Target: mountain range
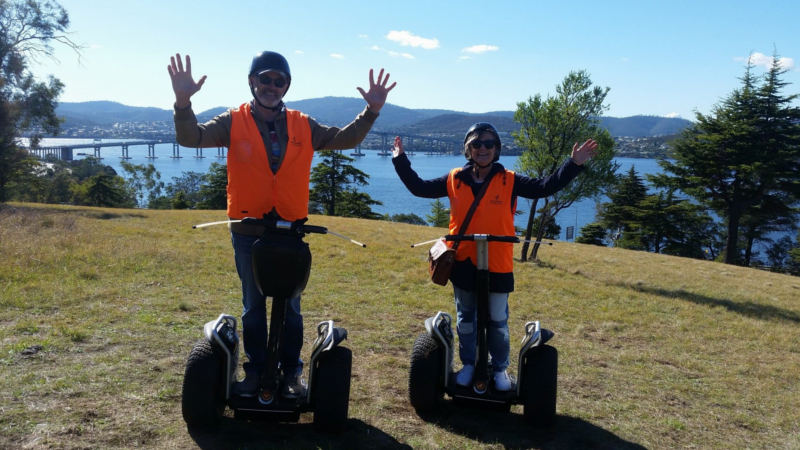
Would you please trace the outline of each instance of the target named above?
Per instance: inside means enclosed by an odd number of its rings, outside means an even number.
[[[515,131],[520,127],[513,119],[514,111],[498,111],[475,114],[442,109],[411,109],[387,103],[381,111],[380,119],[375,123],[374,130],[413,134],[437,134],[460,135],[475,122],[491,122],[501,133]],[[92,101],[88,102],[61,102],[56,109],[57,115],[65,120],[64,127],[90,126],[104,127],[123,122],[172,122],[172,110],[152,107],[135,107],[109,101]],[[693,123],[685,119],[639,115],[623,118],[601,117],[600,122],[613,136],[650,137],[676,134]],[[322,124],[342,126],[350,122],[365,106],[363,99],[343,97],[324,97],[286,102],[288,107],[305,112]],[[225,110],[227,107],[218,107],[197,113],[198,120],[205,121]]]

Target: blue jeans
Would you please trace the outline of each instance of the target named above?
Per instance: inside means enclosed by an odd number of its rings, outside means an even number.
[[[487,343],[493,371],[504,371],[509,365],[509,353],[510,349],[508,323],[508,301],[509,293],[489,292],[489,318],[487,328]],[[463,364],[475,365],[477,357],[477,295],[474,291],[464,290],[454,285],[454,294],[457,311],[457,333],[459,337],[459,355]]]
[[[232,233],[232,241],[237,272],[241,281],[243,310],[242,317],[242,333],[244,350],[249,362],[242,364],[246,373],[260,373],[264,368],[266,361],[266,355],[268,332],[266,309],[266,298],[259,292],[253,273],[251,247],[258,237]],[[280,361],[284,374],[301,373],[303,361],[299,358],[303,342],[303,320],[300,307],[301,296],[289,300],[287,307],[283,333]]]

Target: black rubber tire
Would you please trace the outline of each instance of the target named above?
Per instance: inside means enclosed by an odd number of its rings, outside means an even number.
[[[427,333],[423,333],[415,340],[412,350],[409,374],[409,399],[411,404],[419,414],[434,411],[443,397],[444,389],[444,381],[443,376],[445,360],[443,347]]]
[[[521,394],[523,403],[524,418],[531,425],[535,427],[545,427],[550,426],[554,423],[556,416],[557,381],[558,361],[558,352],[553,346],[543,345],[527,352],[525,356]]]
[[[318,430],[329,432],[338,433],[344,430],[348,416],[352,360],[352,353],[350,349],[338,346],[322,353],[316,361],[311,394],[314,407],[314,415],[313,419],[314,425]]]
[[[225,357],[221,350],[206,340],[203,339],[196,343],[190,354],[186,365],[182,389],[182,414],[189,428],[199,427],[212,428],[218,425],[225,408],[225,376]]]

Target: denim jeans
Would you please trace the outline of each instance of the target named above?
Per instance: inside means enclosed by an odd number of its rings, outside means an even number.
[[[509,354],[510,350],[508,323],[508,301],[509,293],[489,292],[489,318],[487,326],[487,343],[493,371],[504,371],[509,365]],[[454,286],[454,294],[457,312],[457,332],[459,339],[459,355],[463,364],[475,365],[477,358],[477,293]]]
[[[266,362],[266,354],[268,334],[266,299],[259,291],[253,274],[251,247],[258,237],[239,234],[232,232],[232,242],[237,272],[241,281],[243,310],[242,317],[242,333],[244,350],[249,362],[242,364],[246,373],[260,373]],[[301,297],[297,296],[288,302],[282,338],[282,343],[280,361],[284,374],[301,373],[303,362],[300,358],[300,354],[303,342],[303,319],[300,308]]]

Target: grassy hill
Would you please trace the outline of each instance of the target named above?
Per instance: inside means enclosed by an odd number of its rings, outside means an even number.
[[[0,448],[103,448],[124,447],[173,448],[266,447],[383,448],[410,447],[657,448],[800,448],[800,348],[797,344],[800,325],[800,278],[691,259],[559,242],[540,250],[540,263],[516,264],[517,289],[510,298],[513,367],[525,321],[537,319],[557,334],[552,342],[560,351],[557,425],[550,431],[531,431],[524,426],[519,406],[509,414],[460,408],[447,401],[439,415],[424,421],[414,413],[407,400],[407,373],[412,342],[423,329],[422,320],[439,310],[454,312],[450,289],[432,285],[426,278],[425,249],[410,249],[408,245],[443,234],[444,230],[395,223],[313,216],[310,220],[368,244],[365,250],[331,236],[309,236],[315,263],[303,301],[306,329],[303,357],[307,359],[315,324],[330,317],[350,331],[347,344],[354,353],[349,429],[340,437],[315,433],[306,414],[298,424],[249,423],[227,420],[218,434],[188,434],[179,410],[184,363],[193,343],[200,338],[202,324],[223,312],[239,315],[241,308],[228,231],[223,226],[193,231],[190,225],[225,218],[222,211],[151,211],[13,204],[0,206],[0,400]]]

